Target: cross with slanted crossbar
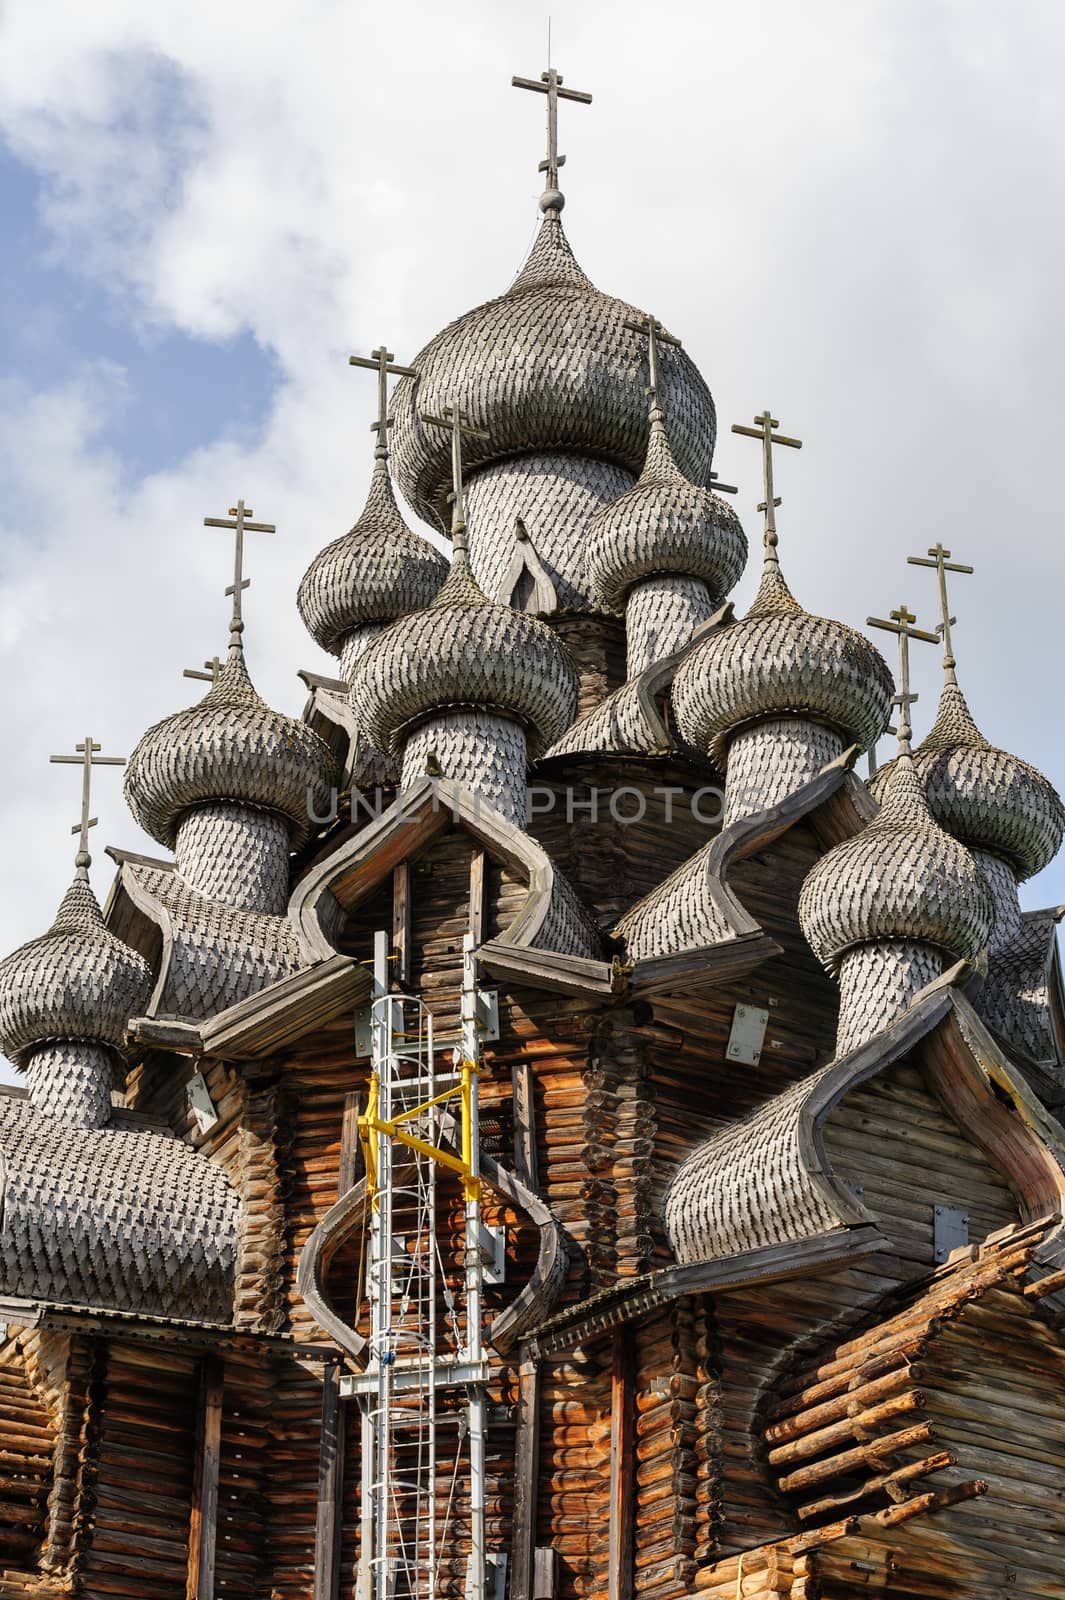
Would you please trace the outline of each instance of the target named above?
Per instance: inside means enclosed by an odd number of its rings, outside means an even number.
[[[733,424],[731,432],[762,440],[763,460],[764,499],[757,509],[765,513],[765,539],[767,544],[775,545],[777,541],[775,517],[775,508],[782,503],[780,498],[774,495],[772,450],[774,445],[801,448],[803,441],[774,432],[780,426],[767,409],[753,419],[756,426]]]
[[[225,590],[226,596],[233,596],[233,615],[230,632],[239,635],[243,628],[241,594],[251,583],[243,577],[244,534],[249,531],[276,533],[276,525],[249,521],[255,513],[239,498],[235,507],[230,509],[228,518],[205,517],[203,526],[227,529],[235,532],[234,583]]]
[[[126,758],[100,756],[101,745],[93,741],[91,736],[86,736],[84,740],[75,746],[76,755],[51,755],[50,763],[80,765],[83,770],[82,805],[80,822],[71,828],[71,833],[80,835],[79,850],[76,860],[76,867],[87,869],[92,862],[88,850],[88,830],[98,824],[98,819],[90,816],[91,796],[91,777],[93,768],[99,766],[124,767]]]
[[[944,644],[944,669],[950,672],[955,666],[950,629],[958,620],[950,615],[946,573],[951,572],[971,575],[975,571],[972,566],[950,562],[951,551],[943,547],[938,541],[936,546],[928,549],[926,558],[918,557],[907,557],[908,564],[936,569],[938,577],[941,617],[937,630]]]
[[[183,676],[187,678],[214,683],[217,679],[221,670],[220,658],[216,656],[203,663],[206,670],[192,669],[183,669]]]
[[[415,369],[394,363],[394,354],[383,345],[372,351],[370,359],[359,356],[348,356],[350,365],[378,371],[378,418],[371,426],[371,430],[378,433],[378,447],[387,447],[387,430],[393,423],[387,416],[388,400],[387,375],[406,376],[417,376]]]
[[[454,547],[465,548],[465,522],[462,456],[462,436],[487,440],[490,436],[487,432],[472,425],[466,412],[456,405],[449,404],[444,406],[438,416],[422,414],[421,419],[424,423],[448,429],[451,433],[452,493],[449,498],[452,506],[451,535]]]
[[[649,382],[647,392],[653,403],[657,407],[659,400],[659,343],[681,348],[681,341],[667,332],[662,324],[649,315],[641,321],[625,321],[623,327],[647,338],[648,344]]]
[[[563,87],[563,77],[551,66],[541,76],[539,81],[512,76],[512,86],[547,95],[547,154],[537,170],[546,173],[545,198],[551,197],[553,204],[543,208],[557,213],[565,201],[559,189],[559,169],[565,163],[566,157],[558,154],[557,107],[559,98],[585,104],[592,104],[592,94]]]
[[[898,638],[899,660],[899,678],[898,693],[891,703],[899,705],[899,718],[897,731],[900,753],[910,753],[912,729],[910,715],[910,707],[918,697],[910,693],[909,654],[909,639],[917,639],[934,644],[938,642],[938,635],[915,628],[916,616],[908,611],[903,603],[899,608],[889,613],[890,620],[868,617],[867,625],[896,634]]]

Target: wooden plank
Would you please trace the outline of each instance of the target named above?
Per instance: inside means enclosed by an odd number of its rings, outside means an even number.
[[[514,1064],[512,1071],[512,1095],[514,1154],[516,1170],[525,1185],[536,1193],[539,1189],[537,1166],[535,1119],[532,1065],[527,1059]]]
[[[207,1356],[201,1364],[198,1426],[188,1550],[187,1600],[214,1600],[222,1410],[224,1387],[224,1365],[219,1357]]]
[[[519,1373],[518,1416],[515,1445],[513,1524],[510,1583],[510,1600],[534,1600],[535,1587],[534,1583],[536,1555],[535,1544],[537,1521],[537,1491],[539,1471],[539,1415],[541,1384],[540,1362],[530,1360],[522,1363]]]
[[[631,1328],[625,1327],[615,1333],[613,1340],[611,1380],[611,1426],[608,1600],[632,1600],[633,1587],[635,1450],[634,1437],[634,1355]]]
[[[476,948],[482,944],[484,937],[485,887],[486,851],[482,848],[476,850],[471,859],[470,874],[469,930]]]
[[[356,1092],[350,1092],[345,1095],[341,1137],[341,1146],[338,1173],[337,1195],[338,1199],[352,1188],[357,1178],[360,1147],[358,1124],[360,1097]]]
[[[330,1363],[323,1369],[322,1388],[322,1413],[320,1443],[316,1526],[313,1600],[336,1600],[339,1594],[342,1517],[345,1413],[339,1394],[339,1373],[337,1364]]]
[[[408,988],[411,978],[411,914],[410,861],[405,859],[396,864],[393,873],[393,952],[395,956],[395,976],[401,988]]]

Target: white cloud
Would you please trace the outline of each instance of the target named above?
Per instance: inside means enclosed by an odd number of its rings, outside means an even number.
[[[75,796],[47,765],[47,754],[91,729],[125,754],[144,726],[184,702],[180,671],[223,643],[227,554],[200,522],[241,492],[281,530],[253,550],[248,643],[253,676],[276,705],[299,706],[295,667],[325,663],[299,627],[293,592],[309,556],[348,523],[364,487],[372,394],[342,358],[385,337],[403,359],[455,314],[506,286],[535,227],[543,102],[508,89],[509,76],[543,67],[542,18],[485,0],[379,6],[311,0],[301,6],[9,0],[0,23],[0,130],[44,184],[44,212],[59,259],[108,287],[125,322],[222,340],[245,331],[278,356],[280,378],[260,440],[220,440],[142,480],[100,447],[98,421],[110,406],[138,403],[106,360],[77,371],[56,391],[0,390],[4,431],[0,648],[6,674],[4,831],[7,893],[0,905],[0,947],[41,929],[64,882]],[[1056,727],[1058,597],[1065,574],[1053,479],[1061,336],[1063,114],[1059,95],[1065,15],[1053,4],[899,3],[716,6],[575,0],[555,21],[556,55],[571,84],[594,91],[595,105],[562,111],[569,230],[583,265],[603,287],[651,308],[679,331],[712,384],[724,424],[770,402],[807,447],[781,468],[783,554],[796,588],[809,606],[858,621],[903,597],[929,617],[933,594],[903,559],[941,538],[979,569],[958,594],[958,656],[984,729],[1065,780]],[[753,532],[756,460],[724,432],[719,464],[745,485],[740,508]],[[102,836],[130,844],[135,835],[112,790],[101,797]],[[936,665],[920,662],[919,727],[932,714]],[[1056,868],[1032,898],[1065,898],[1065,871]]]

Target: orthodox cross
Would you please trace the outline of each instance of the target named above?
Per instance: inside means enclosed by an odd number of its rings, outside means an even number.
[[[125,758],[99,756],[101,745],[92,740],[91,736],[86,736],[83,742],[76,744],[75,749],[77,753],[72,755],[51,755],[50,763],[80,765],[83,770],[81,820],[71,828],[71,833],[80,835],[79,850],[76,860],[76,867],[87,868],[91,863],[88,848],[88,829],[97,825],[98,819],[90,816],[92,769],[97,766],[125,766]]]
[[[394,355],[383,345],[373,351],[369,358],[354,355],[349,357],[350,365],[378,371],[378,419],[371,426],[371,431],[378,432],[378,447],[387,446],[387,430],[392,421],[387,417],[388,400],[387,379],[389,375],[417,377],[415,369],[393,363]]]
[[[911,733],[910,706],[919,698],[910,692],[909,655],[909,640],[917,639],[934,644],[938,642],[938,635],[915,628],[916,616],[908,611],[903,603],[898,609],[890,611],[888,620],[871,617],[867,618],[867,625],[896,634],[898,638],[899,664],[899,690],[892,703],[898,704],[900,711],[897,731],[900,753],[911,753]]]
[[[275,533],[277,526],[248,520],[255,515],[253,510],[245,506],[244,500],[238,499],[236,507],[230,509],[228,518],[204,518],[204,525],[234,531],[236,535],[235,544],[234,583],[225,590],[226,596],[233,596],[233,615],[230,632],[239,635],[243,628],[241,596],[243,590],[249,587],[250,580],[243,578],[244,534],[249,531]]]
[[[738,486],[731,485],[720,482],[717,472],[711,471],[709,475],[710,483],[709,485],[713,492],[732,495],[738,493]]]
[[[907,557],[908,564],[937,569],[941,612],[941,621],[937,630],[942,639],[944,647],[944,668],[950,672],[955,666],[950,629],[956,622],[956,618],[950,615],[946,573],[951,572],[971,575],[975,571],[972,566],[950,562],[951,551],[943,547],[940,541],[936,546],[929,549],[926,558]]]
[[[565,162],[565,155],[558,155],[557,107],[559,98],[586,104],[592,104],[592,95],[587,93],[563,87],[563,78],[553,67],[549,67],[541,76],[540,80],[532,80],[516,76],[512,77],[512,86],[547,95],[547,156],[539,165],[538,170],[546,174],[545,192],[559,196],[550,209],[561,210],[562,198],[559,189],[559,169]]]
[[[650,315],[641,321],[625,321],[624,327],[648,339],[649,382],[647,392],[652,400],[652,405],[657,406],[659,398],[659,365],[658,360],[660,343],[680,348],[680,340],[669,334],[660,322]]]
[[[183,669],[183,677],[214,683],[217,679],[221,670],[220,658],[216,656],[203,663],[206,670],[192,669]]]
[[[774,496],[772,451],[774,445],[802,448],[801,440],[776,433],[779,424],[767,409],[754,418],[755,427],[733,423],[731,432],[762,440],[763,460],[764,500],[757,509],[765,513],[765,540],[767,545],[775,546],[777,542],[775,508],[781,504],[781,499]]]
[[[425,423],[447,429],[451,432],[452,492],[449,498],[452,506],[452,522],[451,531],[453,543],[458,547],[465,548],[465,520],[462,459],[462,436],[486,440],[491,436],[487,432],[477,428],[470,423],[466,412],[456,405],[450,404],[443,407],[439,416],[422,414],[421,420]]]

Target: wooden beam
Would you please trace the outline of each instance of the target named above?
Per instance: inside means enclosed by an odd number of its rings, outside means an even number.
[[[538,1360],[522,1361],[519,1372],[518,1411],[515,1444],[513,1520],[510,1583],[510,1600],[535,1600],[535,1546],[537,1526],[537,1494],[539,1467],[539,1415],[541,1384],[541,1369]]]
[[[534,1192],[539,1192],[537,1158],[533,1075],[531,1063],[525,1061],[514,1064],[512,1070],[513,1133],[515,1168],[523,1183]]]
[[[186,1600],[214,1600],[222,1409],[224,1390],[224,1364],[217,1356],[206,1356],[200,1366],[200,1391],[192,1504],[190,1519]]]
[[[634,1423],[634,1354],[631,1328],[624,1327],[614,1334],[611,1380],[611,1429],[608,1600],[632,1600],[633,1585],[635,1465]]]
[[[409,986],[411,978],[411,921],[410,861],[405,859],[396,864],[393,874],[393,951],[396,957],[394,976],[401,988],[405,989]]]
[[[343,1197],[355,1184],[358,1173],[360,1145],[358,1126],[360,1103],[359,1095],[355,1092],[349,1092],[345,1095],[338,1174],[337,1199]]]
[[[483,848],[475,850],[471,860],[470,877],[469,929],[476,949],[484,942],[486,853]]]
[[[338,1600],[340,1580],[340,1550],[342,1515],[345,1413],[340,1400],[338,1364],[331,1362],[323,1369],[322,1408],[315,1544],[313,1600]]]

